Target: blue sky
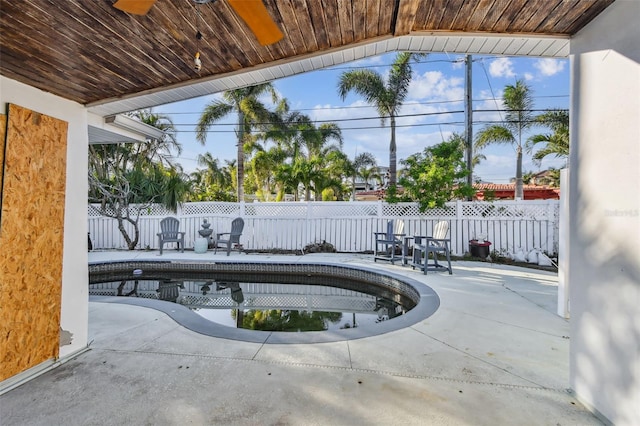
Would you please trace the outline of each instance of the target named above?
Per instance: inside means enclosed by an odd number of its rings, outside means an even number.
[[[278,80],[272,83],[281,96],[287,98],[292,108],[308,114],[312,119],[336,121],[342,129],[344,144],[343,150],[351,158],[362,152],[372,152],[380,166],[388,166],[389,127],[380,127],[380,121],[375,110],[356,94],[350,94],[343,102],[337,94],[337,83],[341,73],[355,67],[368,67],[386,76],[396,54],[392,53]],[[399,160],[440,142],[454,132],[464,133],[464,112],[464,96],[465,78],[464,55],[430,54],[412,66],[414,75],[408,96],[399,114],[408,116],[397,118],[397,154]],[[531,87],[534,98],[534,109],[569,108],[569,61],[564,59],[482,56],[473,55],[473,110],[496,110],[501,108],[501,97],[504,87],[521,78]],[[198,154],[209,152],[221,161],[236,159],[234,124],[237,118],[233,113],[211,129],[204,147],[195,140],[195,124],[206,105],[221,94],[215,94],[155,107],[154,112],[169,115],[178,131],[177,137],[184,150],[176,160],[188,173],[198,167],[196,161]],[[515,151],[510,145],[494,145],[482,151],[486,158],[474,171],[474,175],[487,182],[506,183],[515,175]],[[524,154],[523,171],[537,171],[562,166],[565,161],[551,158],[543,160],[540,166],[534,164],[529,153]],[[483,122],[501,119],[501,113],[494,112],[474,112],[474,134],[483,128]],[[547,129],[537,128],[531,133],[546,133]]]

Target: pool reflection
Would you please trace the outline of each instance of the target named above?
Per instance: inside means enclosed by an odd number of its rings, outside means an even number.
[[[188,307],[207,319],[226,326],[268,331],[288,331],[292,332],[315,331],[357,327],[361,325],[378,323],[406,313],[415,304],[398,294],[392,294],[389,290],[359,282],[346,284],[344,288],[333,285],[246,282],[206,280],[200,281],[172,277],[154,280],[134,279],[90,284],[90,295],[110,295],[151,298],[177,303]],[[358,286],[362,291],[354,290]],[[304,282],[303,277],[297,282]]]

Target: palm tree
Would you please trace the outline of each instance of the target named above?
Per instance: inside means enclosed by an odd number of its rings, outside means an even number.
[[[280,184],[276,181],[274,172],[287,158],[286,152],[276,146],[266,150],[260,150],[251,158],[251,170],[254,178],[258,196],[265,201],[270,201],[273,186],[277,186],[277,192],[276,199],[281,199],[284,195],[284,185]]]
[[[245,144],[251,140],[251,134],[255,127],[268,122],[272,114],[258,98],[265,94],[270,94],[273,102],[277,103],[277,95],[273,86],[269,83],[256,85],[224,92],[222,100],[215,100],[206,106],[199,120],[196,130],[196,139],[203,144],[206,142],[207,132],[210,126],[234,111],[238,115],[237,128],[237,188],[238,201],[244,201],[244,168]]]
[[[171,119],[167,115],[153,113],[151,109],[144,109],[131,112],[126,115],[130,117],[163,131],[163,135],[157,139],[150,139],[142,143],[95,144],[89,146],[89,166],[92,173],[100,179],[104,180],[118,171],[132,170],[137,166],[148,166],[153,163],[157,163],[169,168],[174,167],[173,160],[174,154],[178,155],[183,151],[175,136],[177,132]]]
[[[552,110],[539,115],[535,119],[536,123],[550,128],[553,133],[547,134],[538,134],[530,137],[527,142],[527,148],[530,153],[534,146],[540,143],[545,143],[544,147],[535,152],[532,158],[539,164],[544,157],[551,155],[560,158],[567,158],[569,154],[569,114],[567,110]]]
[[[276,146],[288,153],[290,158],[294,161],[300,154],[301,145],[304,145],[303,139],[305,133],[313,124],[310,117],[298,111],[290,111],[289,105],[287,99],[282,99],[279,103],[271,119],[269,128],[264,131],[261,136],[265,141],[269,140],[274,142]]]
[[[517,80],[515,85],[506,85],[503,95],[503,102],[505,109],[505,122],[501,125],[494,125],[488,126],[481,130],[476,137],[475,145],[477,149],[481,149],[490,144],[496,143],[501,144],[512,144],[515,148],[517,157],[516,172],[515,199],[523,199],[522,159],[523,149],[522,137],[525,130],[526,130],[534,124],[534,119],[532,111],[533,103],[533,99],[531,90],[523,80]]]
[[[100,213],[117,220],[119,229],[130,250],[135,248],[139,240],[139,230],[138,223],[142,205],[158,202],[175,211],[178,204],[185,199],[190,190],[190,183],[179,166],[171,163],[173,151],[181,152],[181,148],[175,137],[176,131],[170,119],[162,115],[155,114],[149,110],[141,110],[128,114],[133,118],[164,131],[162,138],[148,140],[144,143],[129,144],[91,145],[89,149],[89,201],[100,203]],[[133,236],[129,235],[125,223],[133,225]],[[138,209],[130,208],[137,203]]]
[[[197,162],[199,166],[205,167],[205,177],[207,185],[217,185],[222,188],[232,187],[232,185],[229,173],[222,167],[220,167],[218,158],[213,157],[211,153],[207,152],[204,154],[199,154],[197,157]]]
[[[310,201],[310,193],[313,188],[317,201],[323,185],[333,185],[335,181],[327,176],[331,173],[327,168],[332,153],[342,153],[341,149],[343,142],[340,128],[334,123],[324,123],[318,128],[311,122],[304,125],[301,130],[300,139],[300,145],[297,150],[298,156],[292,159],[292,176],[296,177],[299,183],[303,184],[305,188],[305,197],[306,201]],[[337,143],[330,143],[334,139]]]
[[[398,54],[391,68],[387,81],[385,82],[383,76],[378,73],[368,69],[347,71],[341,74],[338,86],[338,91],[343,101],[349,92],[353,91],[365,97],[367,102],[375,106],[380,117],[383,126],[387,117],[390,121],[391,135],[389,150],[389,166],[390,176],[389,185],[394,191],[396,184],[396,118],[408,92],[408,88],[411,81],[412,73],[410,62],[412,58],[425,56],[425,54],[419,54],[404,52]]]
[[[157,159],[163,165],[171,164],[172,153],[175,152],[178,156],[182,151],[182,147],[177,141],[177,131],[171,119],[168,115],[155,113],[150,109],[143,109],[128,113],[127,115],[157,129],[161,130],[164,134],[158,139],[147,140],[145,144],[138,144],[146,150],[148,157]]]
[[[355,201],[355,196],[356,192],[355,185],[356,177],[358,176],[362,177],[361,171],[369,167],[377,167],[377,163],[375,158],[373,154],[369,152],[364,152],[357,155],[352,163],[352,169],[353,173],[352,178],[352,194],[351,199]]]
[[[296,111],[290,111],[286,100],[282,100],[279,104],[271,118],[270,126],[259,136],[264,139],[272,141],[277,145],[270,149],[271,155],[280,165],[275,164],[271,166],[271,170],[276,170],[276,184],[278,188],[278,194],[277,199],[281,199],[286,188],[292,189],[297,196],[297,186],[302,183],[305,188],[306,200],[310,200],[310,195],[312,188],[316,193],[316,200],[319,192],[326,186],[335,186],[335,179],[329,177],[330,172],[326,170],[327,164],[336,162],[327,161],[328,156],[334,152],[340,152],[343,144],[341,130],[336,123],[323,123],[318,127],[308,116]],[[265,148],[255,145],[257,152],[256,157],[261,157],[261,161],[266,160],[265,153]]]

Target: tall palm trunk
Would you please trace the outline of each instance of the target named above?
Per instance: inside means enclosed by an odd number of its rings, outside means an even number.
[[[518,146],[516,150],[517,152],[517,166],[516,171],[515,194],[515,199],[524,199],[523,194],[523,184],[522,165],[523,157],[522,146]]]
[[[237,155],[237,188],[238,202],[244,201],[244,148],[245,130],[244,126],[245,116],[242,110],[238,109],[238,132]]]
[[[396,187],[396,164],[397,160],[396,155],[396,136],[395,132],[396,128],[396,124],[395,115],[391,115],[390,119],[391,133],[391,137],[389,149],[389,187]]]

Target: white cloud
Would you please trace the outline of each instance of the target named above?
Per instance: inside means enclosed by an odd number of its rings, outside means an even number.
[[[533,74],[526,72],[525,74],[524,72],[524,77],[526,81],[530,81],[534,79],[534,78]]]
[[[502,110],[504,107],[502,99],[502,91],[495,93],[495,98],[490,91],[484,90],[479,93],[479,99],[484,99],[480,102],[474,103],[474,110],[486,110],[489,112],[474,112],[473,116],[474,122],[494,122],[502,120],[502,116],[498,110]]]
[[[348,105],[330,105],[332,104],[315,105],[309,114],[312,120],[324,121],[325,120],[340,120],[357,118],[378,117],[377,112],[374,107],[371,106],[363,100],[358,100]]]
[[[405,159],[409,156],[423,151],[427,147],[440,143],[452,133],[448,131],[443,131],[442,133],[438,130],[430,132],[426,130],[424,133],[418,133],[398,132],[396,136],[397,138],[397,149],[398,167],[401,167],[400,162],[401,159]],[[386,158],[388,159],[388,140]],[[384,163],[388,163],[387,159]]]
[[[415,75],[412,80],[409,87],[409,99],[420,100],[444,100],[448,101],[455,100],[462,101],[464,98],[464,79],[456,77],[447,78],[441,71],[428,71],[420,75]]]
[[[532,65],[544,76],[552,76],[564,70],[566,62],[565,60],[561,60],[550,58],[543,58],[538,60]]]
[[[379,115],[376,110],[363,100],[358,100],[348,105],[318,104],[308,113],[312,120],[328,120],[337,122],[342,129],[344,144],[343,151],[352,159],[356,153],[369,152],[375,156],[379,165],[387,165],[389,156],[388,151],[389,147],[390,131],[388,127],[390,121],[386,122],[387,127],[381,127]],[[354,121],[336,121],[338,120],[353,120]]]
[[[490,63],[489,70],[491,77],[503,77],[505,78],[514,77],[515,73],[513,69],[513,63],[509,58],[503,57],[494,60]]]

